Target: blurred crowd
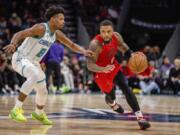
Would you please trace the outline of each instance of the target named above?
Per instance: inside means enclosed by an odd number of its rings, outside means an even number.
[[[93,81],[93,74],[87,70],[86,63],[86,58],[81,55],[76,55],[68,52],[67,48],[65,48],[59,43],[54,43],[47,54],[41,62],[42,67],[46,75],[49,93],[59,94],[63,93],[76,92],[83,93],[100,92],[99,88]],[[180,59],[176,58],[172,64],[167,56],[162,56],[162,62],[159,62],[161,54],[158,53],[154,50],[153,52],[151,49],[147,51],[148,45],[142,50],[147,57],[149,66],[145,71],[139,74],[134,74],[130,69],[128,65],[128,61],[125,59],[121,59],[120,62],[122,66],[122,70],[126,78],[127,83],[134,93],[139,94],[172,94],[176,95],[180,94]],[[0,52],[0,93],[3,94],[9,93],[10,94],[14,94],[18,93],[19,89],[25,78],[23,78],[15,72],[13,70],[11,66],[11,56]]]
[[[2,0],[0,7],[0,94],[14,94],[18,93],[21,85],[24,82],[25,78],[22,78],[20,75],[13,71],[11,64],[11,54],[5,54],[2,50],[3,47],[10,42],[12,35],[16,32],[31,26],[36,23],[43,21],[43,14],[45,10],[47,5],[41,0]],[[49,93],[56,93],[56,94],[72,92],[89,93],[96,91],[96,93],[100,91],[97,85],[93,81],[93,73],[89,72],[86,67],[86,58],[80,54],[69,53],[68,49],[56,42],[52,46],[47,54],[41,62],[42,67],[46,74]],[[162,94],[160,93],[176,94],[174,95],[180,94],[180,58],[175,59],[172,64],[167,56],[162,56],[162,52],[158,46],[150,46],[146,45],[141,51],[147,56],[149,63],[149,67],[142,73],[138,75],[131,72],[125,59],[121,59],[121,54],[118,54],[117,58],[122,65],[123,73],[125,74],[127,82],[133,91],[134,92],[140,94]],[[91,27],[96,28],[95,31],[90,31],[93,36],[97,31],[99,22],[104,19],[111,19],[116,25],[118,14],[120,13],[120,9],[119,5],[121,5],[123,1],[111,0],[73,0],[74,4],[76,4],[78,10],[77,12],[82,16],[84,22],[89,26],[89,30],[95,30]]]
[[[17,0],[1,0],[0,7],[0,49],[9,42],[13,34],[21,30],[29,27],[38,22],[41,22],[43,19],[43,15],[46,8],[45,4],[41,1],[43,0],[23,0],[25,1]]]
[[[180,93],[180,59],[179,57],[175,58],[173,62],[170,62],[169,58],[166,56],[162,56],[162,55],[158,46],[151,47],[149,46],[145,46],[144,49],[140,50],[141,51],[147,56],[148,62],[148,68],[143,72],[139,74],[133,74],[130,70],[129,68],[126,60],[122,60],[123,71],[126,76],[128,85],[129,85],[134,92],[134,93],[141,94],[170,94],[179,95]]]
[[[77,14],[82,17],[81,18],[88,31],[89,34],[92,38],[97,32],[98,34],[98,30],[99,24],[102,20],[107,19],[111,20],[116,26],[118,18],[118,17],[120,13],[122,2],[123,0],[87,0],[73,0],[73,1],[77,8]]]

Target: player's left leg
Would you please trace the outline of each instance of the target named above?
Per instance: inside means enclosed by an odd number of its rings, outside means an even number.
[[[115,112],[122,113],[124,112],[124,110],[121,106],[121,105],[118,104],[115,99],[116,99],[115,92],[114,88],[110,93],[105,93],[106,95],[105,96],[105,100],[106,102]]]
[[[137,100],[135,95],[133,93],[129,88],[125,81],[124,76],[121,71],[119,71],[114,80],[115,84],[117,84],[121,89],[125,96],[128,103],[132,109],[136,116],[138,121],[138,123],[141,129],[145,129],[150,127],[150,126],[149,122],[145,119],[144,118],[142,112],[141,113],[140,108]]]
[[[36,98],[35,103],[36,101],[36,107],[35,111],[31,113],[31,115],[32,119],[40,121],[42,124],[47,125],[52,125],[52,121],[49,120],[46,114],[43,109],[44,109],[46,102],[47,98],[47,94],[48,94],[45,82],[45,79],[43,83],[42,81],[39,85],[38,83],[38,87],[36,87]]]
[[[39,75],[39,80],[36,84],[35,87],[36,93],[36,97],[35,101],[36,103],[36,107],[35,112],[32,112],[31,115],[32,119],[34,119],[40,121],[42,124],[47,125],[52,125],[52,121],[49,120],[46,114],[43,109],[44,109],[44,107],[46,104],[47,97],[48,93],[46,85],[45,75],[42,70],[41,72],[40,70]]]

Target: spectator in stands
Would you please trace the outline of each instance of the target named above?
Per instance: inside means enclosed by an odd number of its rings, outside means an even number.
[[[78,58],[75,56],[74,55],[71,59],[71,64],[73,65],[70,66],[73,72],[73,75],[76,77],[74,78],[75,88],[77,88],[81,93],[84,89],[84,84],[83,79],[84,75],[83,68],[82,68],[79,60],[78,62]]]
[[[2,51],[0,51],[0,87],[1,93],[6,93],[6,91],[4,87],[5,86],[4,81],[4,72],[3,72],[5,68],[6,64],[6,58],[4,56]]]
[[[20,89],[19,84],[20,86],[20,82],[17,76],[17,73],[15,72],[14,71],[11,64],[11,60],[12,54],[8,54],[10,55],[6,55],[7,62],[6,67],[4,72],[6,72],[7,81],[7,85],[9,88],[11,94],[17,94],[18,93]],[[12,79],[9,79],[10,78]]]
[[[100,6],[99,9],[99,13],[101,20],[107,19],[108,17],[108,10],[107,6]]]
[[[155,67],[157,68],[161,67],[160,66],[159,60],[161,56],[161,51],[158,45],[157,45],[153,47],[155,58]]]
[[[43,64],[44,62],[46,69],[46,79],[48,88],[51,90],[53,89],[53,84],[51,84],[49,83],[49,79],[52,74],[53,70],[54,72],[55,77],[56,75],[57,80],[56,87],[56,91],[60,89],[60,64],[63,60],[64,54],[64,47],[58,44],[60,43],[56,42],[50,47],[50,48],[47,54],[46,54],[41,62]]]
[[[145,94],[160,93],[160,89],[158,85],[155,81],[154,78],[154,74],[155,68],[151,65],[153,65],[152,63],[154,62],[149,62],[149,65],[147,69],[143,72],[138,75],[138,77],[140,80],[140,88],[142,89],[142,93]]]
[[[10,32],[8,28],[7,19],[6,21],[5,17],[1,16],[3,17],[0,17],[0,48],[1,48],[6,44],[9,42],[10,34]]]
[[[143,52],[148,58],[150,51],[150,46],[148,45],[146,45],[143,50]]]
[[[24,14],[22,20],[23,18],[24,24],[20,27],[22,27],[22,29],[28,28],[29,27],[36,23],[37,20],[35,19],[34,18],[31,12],[26,9],[25,8]]]
[[[143,52],[147,57],[149,61],[154,61],[155,63],[155,67],[159,67],[158,62],[158,60],[161,56],[160,48],[157,46],[152,47],[148,45],[146,45],[143,50]]]
[[[173,66],[173,64],[171,64],[168,57],[167,56],[163,56],[162,64],[161,65],[159,69],[160,73],[160,77],[158,83],[159,81],[159,84],[163,90],[164,89],[167,87],[167,83],[169,76],[170,70]]]
[[[147,56],[149,61],[155,61],[156,59],[156,54],[154,52],[154,48],[152,47],[150,47],[149,51],[148,56]]]
[[[8,78],[6,69],[7,65],[7,60],[6,55],[2,52],[0,52],[0,83],[1,93],[5,94],[8,93],[13,94],[13,92],[11,88],[8,84]]]
[[[65,85],[64,86],[68,88],[65,90],[69,90],[74,91],[75,87],[74,86],[74,77],[72,71],[69,66],[70,65],[69,60],[69,58],[68,57],[64,57],[63,62],[59,65],[61,65],[61,72],[63,76]]]
[[[155,55],[155,60],[158,60],[161,56],[161,52],[159,46],[155,46],[153,47]]]
[[[178,58],[177,57],[174,61],[175,67],[171,68],[170,71],[169,76],[168,83],[170,87],[173,91],[174,95],[179,94],[180,94],[180,59]]]
[[[12,13],[12,15],[9,20],[10,24],[10,30],[12,34],[13,34],[21,30],[22,21],[21,18],[16,14],[18,13]]]

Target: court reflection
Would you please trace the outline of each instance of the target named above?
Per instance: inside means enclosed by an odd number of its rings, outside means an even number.
[[[52,125],[39,125],[41,126],[33,127],[30,131],[30,135],[47,135],[48,131],[48,130],[52,128]]]

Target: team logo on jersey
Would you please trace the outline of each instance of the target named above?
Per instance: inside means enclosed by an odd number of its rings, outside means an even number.
[[[51,46],[52,43],[46,40],[42,39],[40,39],[39,42],[39,44],[43,45],[48,47]]]

